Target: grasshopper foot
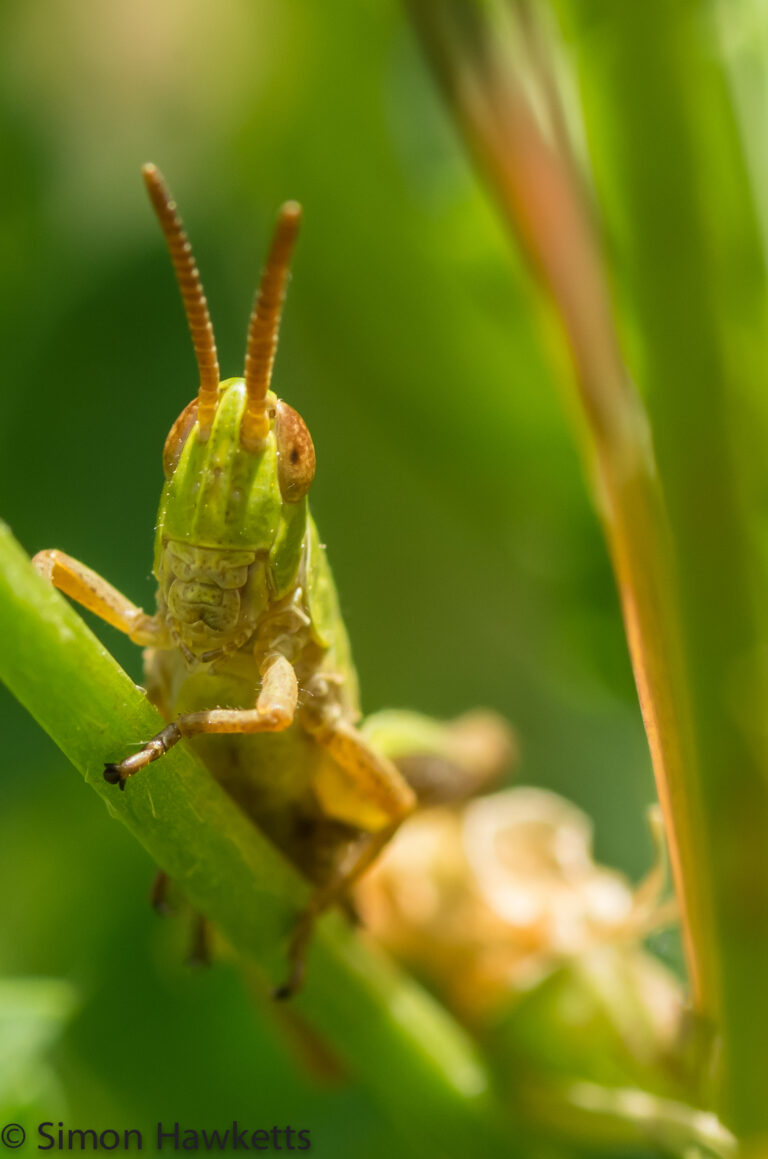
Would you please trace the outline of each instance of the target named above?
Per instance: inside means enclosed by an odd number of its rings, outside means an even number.
[[[168,893],[169,879],[166,873],[162,870],[158,870],[152,885],[150,892],[150,903],[155,911],[159,916],[164,917],[172,915],[174,911],[172,906],[168,903]]]
[[[305,953],[311,933],[311,924],[300,921],[292,943],[289,957],[290,965],[290,972],[286,981],[272,990],[272,998],[276,1001],[285,1001],[295,996],[302,988],[305,976]]]
[[[342,912],[349,922],[355,928],[364,928],[364,923],[363,918],[354,900],[349,896],[341,900],[339,904]]]
[[[114,764],[105,764],[103,775],[106,782],[112,785],[119,785],[122,792],[125,788],[125,778],[122,774],[118,765]]]
[[[302,946],[301,950],[292,948],[290,959],[290,972],[286,981],[272,990],[271,996],[273,1000],[282,1002],[293,998],[302,988],[305,976],[305,960]]]
[[[127,779],[148,765],[162,756],[181,739],[181,732],[177,724],[171,723],[148,742],[136,753],[115,764],[106,764],[104,770],[104,779],[111,784],[119,784],[120,789],[124,790]]]
[[[274,988],[271,995],[273,1000],[278,1001],[286,1001],[295,996],[301,989],[303,982],[303,966],[300,971],[293,970],[291,976],[286,982]]]
[[[295,996],[303,986],[306,969],[306,954],[313,934],[315,921],[323,906],[316,903],[309,906],[299,919],[292,939],[289,953],[290,973],[286,982],[272,990],[272,999],[278,1001],[285,1001]],[[362,927],[362,919],[352,899],[347,896],[339,900],[339,906],[353,927]]]
[[[200,914],[196,914],[194,920],[190,948],[186,959],[188,967],[196,969],[206,968],[210,966],[212,961],[208,924],[206,918]]]
[[[289,958],[290,970],[287,980],[272,991],[272,998],[277,1001],[285,1001],[295,996],[301,989],[304,983],[306,968],[306,956],[313,933],[315,921],[319,912],[315,903],[311,901],[309,906],[300,917],[293,932],[289,950]]]

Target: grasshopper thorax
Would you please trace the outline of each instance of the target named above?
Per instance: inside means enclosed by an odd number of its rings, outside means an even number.
[[[307,494],[315,472],[313,443],[301,417],[269,389],[291,252],[301,213],[296,203],[287,203],[281,210],[249,325],[244,377],[219,381],[218,358],[208,308],[192,253],[174,203],[156,167],[145,166],[144,177],[167,242],[183,298],[200,372],[200,391],[175,422],[166,441],[163,459],[166,481],[161,499],[156,538],[155,569],[170,626],[189,659],[239,648],[253,634],[268,609],[298,584],[308,526]]]

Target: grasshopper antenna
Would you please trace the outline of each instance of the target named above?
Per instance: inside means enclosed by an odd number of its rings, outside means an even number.
[[[245,378],[247,401],[241,429],[241,441],[246,450],[256,451],[269,430],[265,410],[265,402],[271,379],[288,276],[291,256],[301,220],[301,206],[296,202],[290,201],[281,206],[268,255],[250,317],[245,363]]]
[[[166,241],[180,290],[192,340],[200,377],[198,397],[198,422],[199,440],[204,441],[208,438],[216,411],[220,376],[217,350],[208,306],[191,246],[175,203],[161,173],[155,165],[147,164],[142,167],[142,175]]]

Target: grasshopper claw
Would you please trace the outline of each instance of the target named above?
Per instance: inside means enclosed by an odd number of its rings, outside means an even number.
[[[164,917],[171,915],[174,911],[167,898],[169,883],[168,875],[163,870],[158,870],[152,885],[150,893],[150,903],[155,911],[159,916]]]
[[[305,967],[303,955],[300,951],[293,951],[291,963],[291,969],[288,979],[282,984],[272,989],[271,998],[276,1001],[285,1001],[293,997],[301,990],[304,981]]]
[[[292,997],[295,992],[295,990],[291,983],[286,983],[274,988],[271,993],[272,999],[276,1001],[284,1001]]]
[[[119,785],[121,790],[125,790],[125,779],[121,774],[118,766],[114,764],[105,764],[103,775],[106,782],[112,785]]]
[[[208,968],[211,963],[211,958],[208,923],[203,915],[197,913],[194,920],[192,940],[187,959],[187,966],[194,969]]]

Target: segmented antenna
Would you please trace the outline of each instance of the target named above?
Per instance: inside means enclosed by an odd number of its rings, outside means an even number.
[[[217,407],[219,379],[219,366],[215,339],[208,306],[192,250],[176,205],[160,172],[154,164],[148,164],[142,167],[143,178],[166,241],[179,286],[193,344],[200,377],[198,397],[198,429],[201,442],[208,438]]]
[[[270,384],[277,343],[291,255],[301,221],[301,208],[298,203],[291,201],[284,204],[280,209],[272,241],[250,318],[245,363],[245,380],[247,392],[247,401],[241,429],[241,441],[246,450],[256,450],[268,431],[268,422],[265,411],[265,399]]]

